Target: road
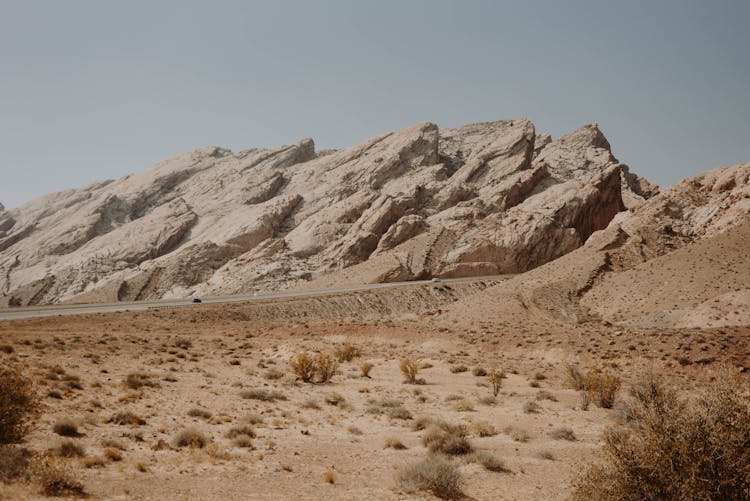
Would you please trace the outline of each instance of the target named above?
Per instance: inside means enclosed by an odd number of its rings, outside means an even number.
[[[0,321],[53,316],[114,312],[123,311],[139,311],[155,308],[197,306],[189,299],[170,299],[126,302],[58,305],[23,307],[0,309]],[[488,276],[447,279],[442,279],[436,283],[431,280],[383,283],[304,291],[288,291],[272,293],[226,296],[206,297],[202,298],[202,304],[214,304],[308,297],[386,289],[463,282],[494,280],[505,280],[515,275],[494,275]]]

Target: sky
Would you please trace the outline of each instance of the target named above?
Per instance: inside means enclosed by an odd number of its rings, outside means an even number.
[[[540,131],[556,137],[591,122],[599,123],[620,162],[663,187],[710,168],[750,161],[750,4],[745,0],[614,1],[346,0],[200,1],[0,0],[0,202],[10,209],[41,195],[145,170],[161,159],[211,144],[239,150],[293,143],[304,137],[313,137],[318,148],[342,148],[382,133],[430,120],[445,128],[475,122],[528,117]]]

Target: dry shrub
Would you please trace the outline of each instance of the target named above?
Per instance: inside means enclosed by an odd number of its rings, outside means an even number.
[[[539,413],[543,410],[542,409],[540,405],[533,401],[529,401],[524,404],[523,409],[525,413],[535,414]]]
[[[202,448],[208,444],[208,438],[202,432],[194,428],[186,428],[177,434],[174,442],[176,447]]]
[[[442,499],[459,499],[463,496],[462,491],[463,479],[457,466],[450,460],[440,455],[430,455],[424,460],[402,467],[398,475],[399,484],[405,489],[427,491]]]
[[[301,353],[290,359],[290,366],[297,377],[304,382],[313,383],[316,375],[319,383],[324,383],[329,381],[337,371],[338,367],[338,362],[330,355],[321,353],[317,354],[314,358],[306,353]]]
[[[338,346],[334,349],[334,356],[338,362],[342,363],[344,362],[348,362],[360,356],[361,356],[361,349],[358,347],[349,343],[343,343],[342,345]]]
[[[385,440],[384,448],[391,448],[395,450],[406,450],[407,448],[401,441],[401,440],[395,437],[390,437]]]
[[[370,378],[370,372],[374,366],[373,365],[373,364],[368,362],[364,362],[359,366],[361,378],[362,377]]]
[[[256,438],[256,434],[253,427],[250,425],[238,425],[234,426],[227,432],[226,437],[230,439],[233,439],[241,435],[245,435],[251,438]]]
[[[503,461],[486,451],[476,451],[466,456],[466,462],[480,464],[489,471],[498,472],[506,472],[510,471],[506,467]]]
[[[480,421],[469,424],[468,430],[473,434],[479,437],[489,437],[497,435],[497,431],[495,427],[490,423],[486,421]]]
[[[290,359],[290,366],[295,375],[304,382],[311,382],[315,374],[315,366],[312,358],[306,353],[301,353]]]
[[[73,440],[66,440],[61,443],[57,449],[58,456],[69,458],[77,457],[81,457],[85,456],[85,450],[83,446],[77,442]]]
[[[46,496],[52,496],[56,497],[67,496],[85,497],[86,495],[82,483],[76,479],[69,466],[61,459],[48,456],[43,456],[33,462],[31,466],[32,477],[34,481],[40,485],[42,494]]]
[[[715,381],[702,391],[698,398],[692,401],[678,397],[677,392],[654,374],[647,374],[634,388],[630,419],[625,425],[605,431],[605,463],[591,467],[577,482],[573,499],[622,499],[626,500],[655,499],[711,500],[750,499],[750,405],[748,401],[748,387],[740,381],[736,373],[723,368]]]
[[[159,382],[150,375],[140,372],[136,372],[127,375],[124,382],[127,387],[131,389],[139,389],[143,387],[152,387],[156,388],[160,387]]]
[[[23,375],[17,366],[0,369],[0,445],[20,442],[28,431],[30,424],[30,419],[35,413],[38,408],[38,401],[34,386],[31,380]]]
[[[566,372],[566,377],[568,386],[575,390],[580,391],[585,390],[585,376],[581,373],[577,367],[569,363],[565,363],[564,367]]]
[[[462,425],[454,425],[443,422],[439,422],[431,425],[426,429],[422,439],[423,445],[428,448],[430,452],[452,455],[462,455],[467,454],[473,451],[473,447],[468,438],[468,433],[466,427]]]
[[[574,432],[571,428],[567,427],[561,427],[551,430],[547,435],[556,440],[576,441],[577,439]]]
[[[276,390],[254,389],[249,390],[245,390],[240,393],[241,398],[245,399],[249,399],[270,402],[274,402],[277,400],[286,400],[287,398],[284,394]]]
[[[315,371],[318,376],[318,382],[325,383],[331,379],[338,369],[338,364],[334,358],[327,354],[319,353],[314,360]]]
[[[12,445],[0,445],[0,482],[9,482],[25,475],[32,457],[32,453],[29,450]]]
[[[400,360],[399,366],[400,370],[405,378],[405,383],[412,384],[417,384],[418,381],[417,376],[419,372],[419,366],[417,362],[408,357],[406,357]]]
[[[196,407],[192,408],[188,411],[187,415],[191,417],[197,417],[207,419],[211,417],[212,413],[208,410]]]
[[[483,377],[487,375],[487,371],[483,368],[481,367],[475,367],[472,371],[472,375],[476,377]]]
[[[80,436],[77,423],[72,420],[68,419],[61,419],[56,422],[53,426],[53,431],[57,434],[61,436],[71,437],[75,437]]]
[[[458,373],[462,373],[467,371],[468,367],[464,365],[455,365],[457,366],[453,366],[450,368],[450,372],[455,374]]]
[[[122,452],[116,448],[109,447],[104,449],[104,456],[109,460],[113,462],[117,462],[122,460],[123,458]]]
[[[119,425],[125,425],[138,426],[145,425],[146,421],[141,417],[134,413],[130,411],[120,411],[112,415],[107,422]]]
[[[590,400],[594,402],[602,408],[612,408],[614,404],[617,394],[621,385],[621,380],[615,376],[597,369],[594,369],[587,374],[584,383],[585,390],[588,395]]]
[[[331,392],[324,399],[327,404],[335,406],[342,406],[347,402],[344,396],[337,392]]]
[[[491,369],[487,376],[488,381],[492,386],[494,396],[497,397],[497,396],[502,385],[502,381],[506,376],[505,372],[501,370],[499,371],[496,369]]]

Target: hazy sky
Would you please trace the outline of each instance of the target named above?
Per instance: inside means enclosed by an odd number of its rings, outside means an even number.
[[[173,154],[208,145],[222,145],[236,150],[291,143],[312,136],[319,148],[349,146],[374,135],[429,120],[443,127],[479,121],[529,117],[540,131],[557,136],[590,122],[598,122],[610,141],[617,158],[662,187],[705,169],[750,160],[750,1],[469,1],[407,0],[381,1],[210,1],[0,0],[0,202],[11,208],[40,195],[142,170]]]

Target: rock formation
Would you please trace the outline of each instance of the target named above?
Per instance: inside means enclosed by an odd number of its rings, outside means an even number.
[[[114,181],[97,182],[83,188],[52,194],[0,215],[0,305],[22,305],[77,301],[131,300],[272,290],[317,283],[326,277],[354,281],[380,281],[525,272],[582,246],[593,232],[605,228],[616,215],[627,208],[636,208],[657,193],[657,189],[613,158],[608,142],[596,125],[588,125],[558,139],[536,134],[532,122],[521,119],[477,124],[442,130],[430,122],[382,135],[343,150],[316,153],[312,139],[273,149],[252,149],[236,153],[215,146],[165,159],[149,170]]]

